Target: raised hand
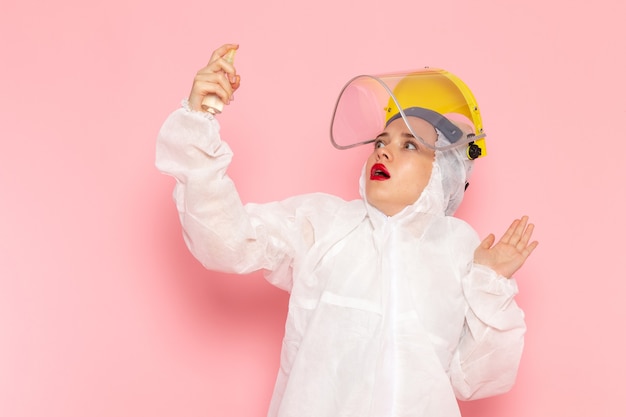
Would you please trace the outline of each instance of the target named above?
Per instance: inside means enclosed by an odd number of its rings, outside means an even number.
[[[534,229],[534,224],[528,224],[528,217],[524,216],[520,219],[516,219],[510,226],[499,241],[494,246],[495,237],[492,233],[484,239],[475,251],[474,258],[475,263],[484,265],[489,267],[501,275],[509,278],[519,269],[520,269],[528,257],[538,245],[537,241],[529,242]]]
[[[224,58],[229,50],[238,48],[238,44],[224,44],[213,52],[208,64],[196,73],[189,97],[189,105],[191,109],[198,111],[202,111],[202,102],[205,97],[210,94],[216,94],[226,105],[231,101],[233,93],[239,88],[240,82],[240,77],[236,72],[235,67]]]

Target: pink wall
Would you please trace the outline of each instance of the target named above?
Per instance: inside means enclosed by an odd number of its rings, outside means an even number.
[[[193,76],[216,46],[228,41],[241,43],[236,62],[244,81],[235,102],[221,118],[223,134],[237,153],[231,170],[245,201],[268,201],[301,192],[326,191],[354,198],[362,153],[334,151],[327,139],[329,118],[338,89],[351,75],[407,69],[428,65],[446,68],[464,78],[479,99],[489,139],[489,156],[481,161],[461,213],[482,234],[501,233],[512,218],[527,212],[536,223],[541,245],[518,276],[529,332],[518,383],[510,394],[463,405],[466,417],[623,416],[622,393],[626,345],[621,333],[626,319],[624,255],[625,243],[624,106],[624,3],[620,0],[502,2],[498,0],[397,1],[391,9],[379,1],[247,2],[112,0],[105,2],[8,0],[0,13],[0,117],[1,121],[0,180],[0,415],[10,417],[265,415],[275,374],[287,297],[257,276],[232,278],[206,271],[185,251],[171,198],[172,180],[158,173],[153,165],[155,137],[162,121],[188,92]]]

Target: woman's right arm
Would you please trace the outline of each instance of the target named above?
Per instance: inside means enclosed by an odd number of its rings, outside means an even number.
[[[208,65],[196,74],[189,98],[183,107],[173,112],[164,123],[158,135],[156,158],[156,167],[163,172],[176,178],[174,195],[187,246],[196,258],[208,269],[239,273],[246,273],[261,269],[274,270],[290,260],[292,249],[289,239],[293,234],[289,222],[277,221],[276,207],[267,206],[267,210],[256,209],[254,215],[242,204],[232,180],[225,174],[232,157],[232,150],[219,136],[219,125],[215,117],[201,109],[202,99],[209,94],[217,94],[226,105],[239,85],[239,77],[235,72],[234,67],[222,58],[227,51],[237,45],[225,45],[214,52]],[[288,286],[288,283],[274,283],[280,286]],[[265,211],[270,218],[265,218]]]

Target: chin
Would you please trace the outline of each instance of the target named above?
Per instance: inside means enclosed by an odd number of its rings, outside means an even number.
[[[400,210],[395,210],[397,204],[390,203],[393,199],[386,190],[377,189],[373,187],[368,190],[368,187],[366,187],[366,199],[369,204],[380,211],[389,216],[393,214],[388,214],[391,212],[395,213]]]

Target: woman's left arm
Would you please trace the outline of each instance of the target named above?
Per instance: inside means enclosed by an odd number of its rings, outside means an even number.
[[[518,289],[515,281],[499,275],[491,269],[479,264],[473,264],[469,274],[463,278],[462,286],[467,305],[463,334],[455,351],[450,366],[450,378],[457,398],[461,400],[470,400],[502,394],[510,390],[515,381],[524,343],[524,336],[526,329],[523,311],[519,308],[514,299]]]
[[[495,244],[495,237],[492,233],[482,241],[474,253],[474,261],[469,272],[462,280],[463,291],[467,304],[465,319],[464,333],[455,352],[450,369],[450,375],[457,399],[466,400],[487,397],[507,392],[514,384],[523,348],[526,328],[523,311],[515,304],[514,297],[518,291],[517,284],[511,277],[523,264],[539,243],[530,241],[535,226],[528,224],[528,217],[524,216],[513,222],[499,241]]]

